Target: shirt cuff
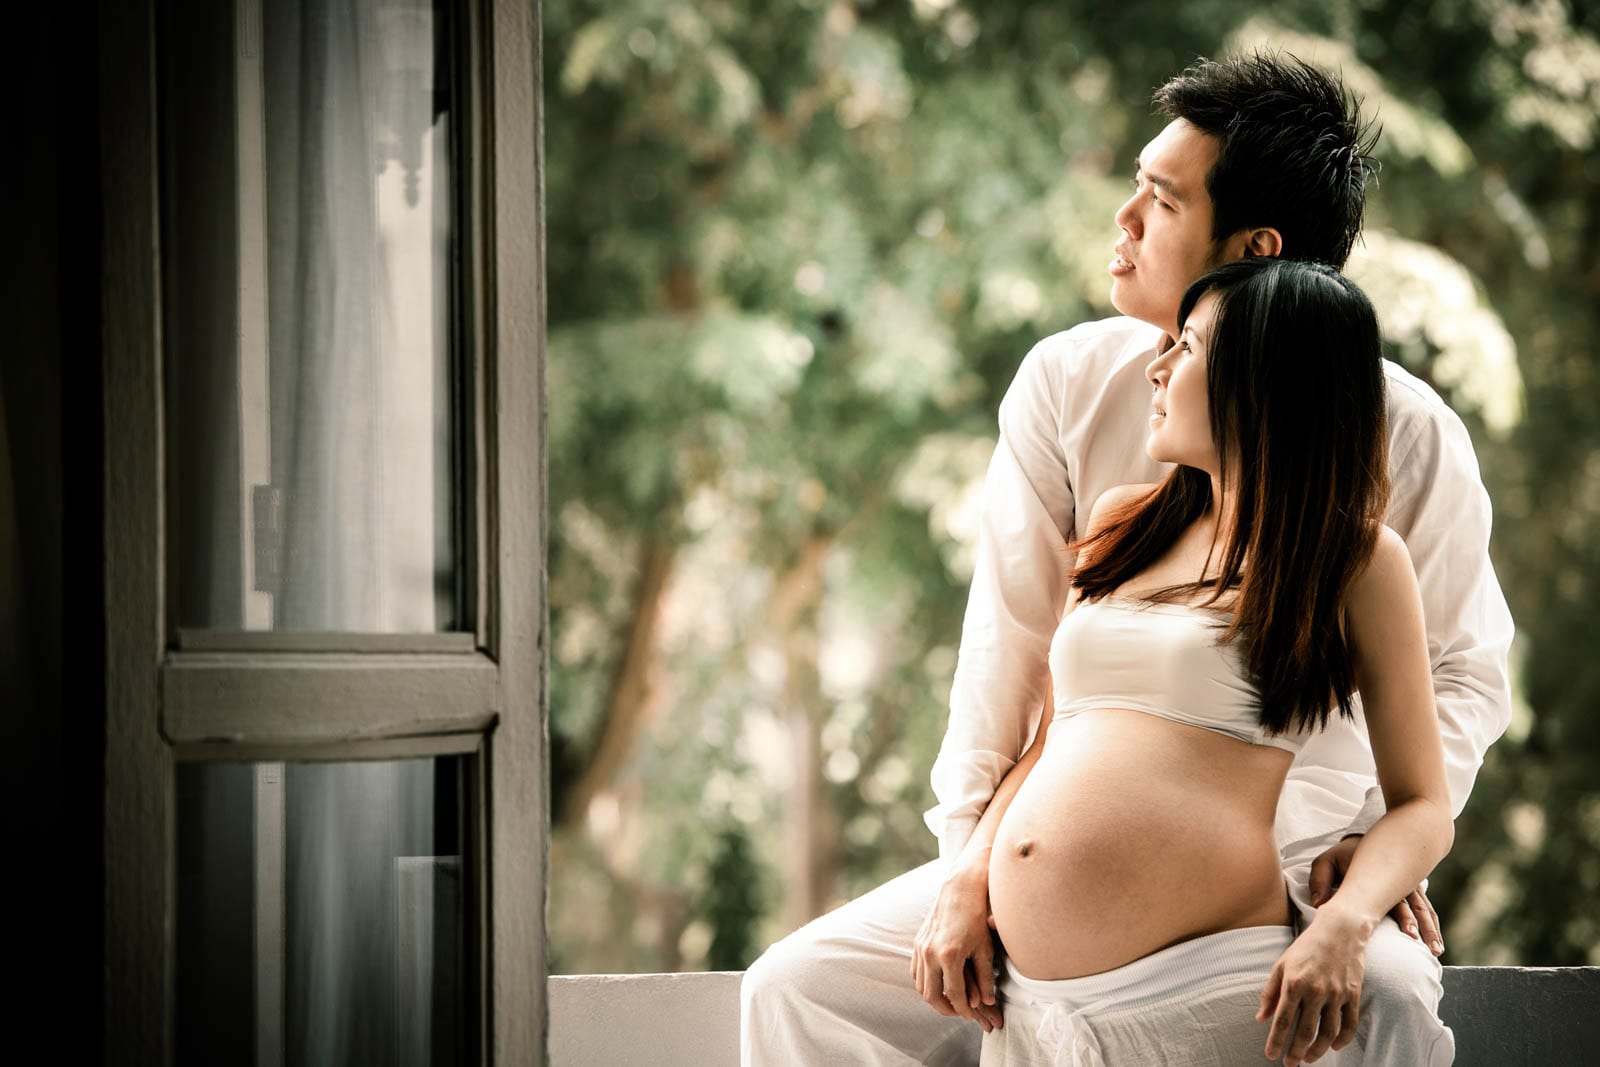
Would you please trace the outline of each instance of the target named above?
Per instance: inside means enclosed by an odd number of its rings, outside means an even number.
[[[1351,821],[1343,836],[1366,835],[1386,812],[1386,805],[1383,798],[1381,787],[1375,786],[1368,789],[1362,807]]]
[[[940,856],[943,869],[946,875],[953,874],[958,861],[976,830],[977,820],[953,820],[947,824],[946,829],[940,840]]]
[[[942,826],[931,826],[939,838],[939,856],[942,868],[946,875],[953,873],[956,863],[975,831],[979,819],[968,817],[948,817],[942,819]],[[939,808],[929,810],[925,818],[931,825],[939,815]]]

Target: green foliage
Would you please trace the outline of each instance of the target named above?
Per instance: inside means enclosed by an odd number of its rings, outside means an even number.
[[[1492,552],[1519,625],[1517,722],[1491,753],[1434,888],[1455,962],[1573,963],[1593,959],[1600,934],[1588,903],[1600,889],[1600,660],[1588,649],[1600,584],[1600,416],[1593,402],[1600,337],[1599,50],[1594,16],[1550,0],[1195,2],[1178,5],[955,0],[587,1],[545,5],[549,313],[553,775],[558,809],[598,744],[629,634],[646,611],[658,628],[643,681],[649,707],[625,765],[598,802],[557,830],[550,916],[557,970],[657,969],[741,964],[790,923],[758,872],[796,871],[784,800],[813,763],[826,812],[811,834],[829,900],[851,896],[931,856],[926,777],[940,738],[970,565],[973,493],[992,445],[996,404],[1029,345],[1046,334],[1109,313],[1104,270],[1134,153],[1160,126],[1147,107],[1151,88],[1198,56],[1265,41],[1342,69],[1384,124],[1382,183],[1369,209],[1369,242],[1351,267],[1377,301],[1392,355],[1440,388],[1472,428],[1498,520]],[[642,599],[636,578],[649,551],[669,553],[672,577],[659,600]]]
[[[743,970],[755,959],[763,947],[756,943],[755,925],[763,912],[762,875],[753,855],[747,831],[735,824],[716,832],[717,848],[709,864],[708,885],[702,905],[703,915],[713,932],[706,959],[708,968],[714,970]]]

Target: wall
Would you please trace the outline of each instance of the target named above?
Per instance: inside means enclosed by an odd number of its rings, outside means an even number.
[[[8,1006],[11,1018],[31,1020],[13,1036],[25,1050],[9,1049],[19,1062],[100,1062],[101,1057],[103,723],[100,380],[99,293],[99,189],[96,54],[92,8],[18,4],[8,26],[11,54],[0,68],[0,95],[8,102],[2,192],[6,242],[0,314],[0,605],[0,728],[7,772],[0,776],[13,913],[11,958],[20,991]],[[64,1006],[70,1006],[70,1025],[52,1027]],[[48,1056],[29,1056],[31,1041],[48,1050]]]
[[[734,1067],[738,1062],[738,972],[696,974],[557,976],[550,978],[550,1062],[556,1067],[625,1067],[634,1063],[657,1067]],[[1600,1005],[1600,968],[1447,968],[1441,1015],[1457,1036],[1457,1067],[1557,1067],[1600,1063],[1600,1029],[1593,1020]]]

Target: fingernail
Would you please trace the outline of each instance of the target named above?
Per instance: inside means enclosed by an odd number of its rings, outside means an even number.
[[[1442,955],[1444,950],[1444,946],[1441,940],[1435,939],[1431,942],[1431,947],[1435,955]]]

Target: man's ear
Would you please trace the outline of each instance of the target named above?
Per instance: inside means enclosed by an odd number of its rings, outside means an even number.
[[[1277,258],[1281,253],[1283,243],[1280,232],[1268,226],[1240,232],[1239,236],[1243,238],[1242,257],[1246,258],[1262,256]]]

